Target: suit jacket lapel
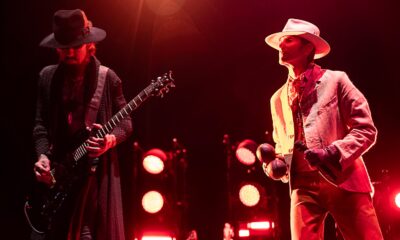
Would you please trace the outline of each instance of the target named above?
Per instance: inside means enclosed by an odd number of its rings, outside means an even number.
[[[282,112],[284,124],[285,127],[286,125],[286,134],[287,136],[294,135],[294,131],[293,118],[292,111],[289,105],[288,98],[288,82],[286,82],[282,89],[280,96]]]

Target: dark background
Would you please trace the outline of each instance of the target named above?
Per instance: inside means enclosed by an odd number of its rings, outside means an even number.
[[[26,239],[28,230],[22,215],[22,206],[33,177],[32,168],[34,161],[31,136],[35,106],[37,75],[42,67],[57,62],[56,53],[52,50],[38,47],[38,43],[51,32],[53,13],[59,9],[82,8],[94,25],[107,30],[107,38],[98,45],[97,55],[104,65],[111,67],[123,80],[125,97],[129,100],[146,87],[151,79],[169,70],[173,70],[177,86],[163,99],[152,99],[134,113],[134,135],[121,147],[124,154],[124,178],[129,179],[131,168],[130,145],[137,140],[145,150],[154,147],[169,148],[174,136],[188,149],[189,175],[189,226],[198,230],[200,239],[220,239],[226,213],[224,176],[225,162],[222,141],[224,134],[229,134],[236,142],[248,137],[260,143],[265,141],[265,131],[271,131],[269,99],[273,93],[286,79],[286,70],[277,63],[277,51],[265,45],[264,38],[270,33],[281,31],[288,18],[292,17],[311,21],[320,27],[322,37],[331,44],[332,53],[316,62],[326,68],[346,71],[352,80],[368,99],[379,134],[377,143],[364,157],[373,181],[382,181],[382,170],[388,170],[392,185],[397,183],[399,172],[398,150],[399,144],[399,82],[400,32],[398,14],[400,10],[393,1],[355,0],[351,1],[285,0],[278,1],[268,0],[172,0],[56,1],[52,0],[32,1],[13,0],[1,2],[1,107],[1,174],[2,178],[1,219],[2,239]],[[282,209],[287,209],[287,185],[276,182],[282,198]],[[282,215],[288,225],[287,211],[282,210]],[[125,197],[129,200],[129,191],[125,190]],[[127,213],[128,222],[134,217]],[[127,223],[127,233],[131,232]]]

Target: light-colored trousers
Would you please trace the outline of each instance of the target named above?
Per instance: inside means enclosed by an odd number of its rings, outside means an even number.
[[[324,221],[328,213],[332,215],[344,239],[349,240],[379,240],[383,239],[370,193],[359,193],[346,191],[331,184],[316,172],[301,176],[293,176],[291,196],[291,205],[290,220],[292,240],[320,240],[324,239]]]

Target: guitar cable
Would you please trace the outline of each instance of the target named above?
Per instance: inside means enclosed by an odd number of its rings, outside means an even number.
[[[27,208],[29,208],[30,207],[28,201],[26,201],[24,207],[24,211],[25,217],[28,223],[32,230],[39,234],[44,234],[45,232],[40,231],[34,227],[30,220],[30,219],[27,212]]]

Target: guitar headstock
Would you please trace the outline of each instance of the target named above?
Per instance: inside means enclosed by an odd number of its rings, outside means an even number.
[[[170,88],[176,87],[175,86],[174,80],[172,77],[172,71],[168,71],[170,72],[165,73],[161,76],[157,77],[156,80],[152,80],[151,84],[152,90],[151,95],[155,96],[159,96],[163,97],[164,95],[165,94],[169,92]]]

